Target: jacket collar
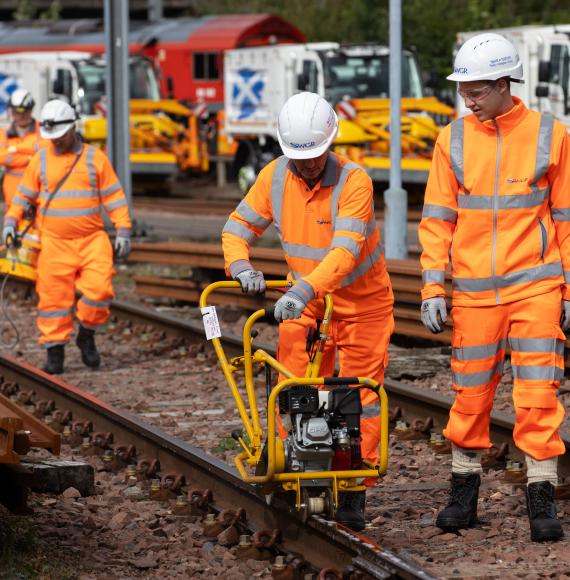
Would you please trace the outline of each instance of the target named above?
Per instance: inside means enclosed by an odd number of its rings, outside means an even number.
[[[19,135],[14,122],[12,122],[6,133],[7,137],[11,138],[18,137]],[[33,118],[28,127],[26,128],[25,133],[35,133],[38,129],[38,124]]]
[[[327,158],[322,176],[320,182],[312,189],[323,187],[330,187],[335,186],[338,182],[339,174],[340,174],[338,161],[336,157],[333,153],[329,152]],[[297,177],[302,179],[295,166],[292,160],[288,160],[287,169]]]
[[[510,110],[494,119],[483,121],[482,124],[488,129],[494,131],[498,128],[502,131],[507,132],[517,127],[528,114],[528,110],[524,103],[517,97],[512,97],[515,104]]]

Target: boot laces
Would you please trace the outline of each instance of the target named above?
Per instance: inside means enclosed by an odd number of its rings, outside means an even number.
[[[471,493],[476,487],[476,480],[471,478],[458,482],[457,481],[452,485],[449,493],[450,497],[449,503],[451,504],[456,503],[463,506],[468,507],[470,502],[470,497]]]
[[[528,486],[529,501],[531,512],[534,517],[543,516],[552,517],[553,507],[553,499],[551,495],[550,490],[548,487],[540,485]]]

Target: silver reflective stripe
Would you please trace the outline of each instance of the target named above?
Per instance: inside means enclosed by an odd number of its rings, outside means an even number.
[[[464,186],[464,117],[451,122],[450,156],[451,166],[456,178],[460,185]]]
[[[453,284],[454,290],[462,292],[477,292],[512,286],[518,284],[545,279],[562,275],[562,267],[561,262],[555,262],[499,276],[482,278],[453,278]]]
[[[458,214],[456,210],[444,206],[429,204],[424,204],[422,214],[422,218],[430,218],[437,219],[445,221],[452,223],[456,223]]]
[[[38,311],[38,317],[45,318],[57,318],[66,316],[71,315],[71,308],[64,309],[51,311]]]
[[[60,209],[48,208],[47,211],[42,212],[44,216],[55,217],[80,217],[85,216],[96,215],[100,214],[100,207],[95,207],[93,208],[78,208]]]
[[[517,195],[499,195],[497,201],[497,209],[501,210],[508,209],[519,209],[535,207],[542,204],[549,194],[549,186],[544,189],[537,189],[534,193]],[[470,195],[458,194],[458,207],[462,209],[489,210],[493,209],[495,196]]]
[[[282,239],[282,230],[281,226],[282,222],[282,208],[284,191],[284,187],[288,161],[285,156],[282,156],[277,159],[272,179],[271,191],[272,213],[274,225],[278,233],[280,240]]]
[[[293,244],[282,241],[282,246],[285,253],[290,256],[293,257],[301,258],[319,261],[324,259],[329,252],[331,248],[316,248],[312,246],[300,244]]]
[[[345,184],[350,172],[357,169],[363,169],[358,165],[348,161],[342,168],[338,180],[331,193],[331,215],[333,231],[337,229],[336,224],[340,194]],[[329,157],[333,162],[338,163],[335,157]]]
[[[53,342],[46,342],[41,345],[45,348],[50,348],[54,346],[66,345],[68,341],[55,341]]]
[[[551,208],[551,212],[552,218],[555,221],[570,221],[570,208]]]
[[[236,209],[237,213],[252,225],[262,229],[266,229],[271,222],[271,220],[265,218],[251,208],[245,201],[241,201]]]
[[[341,287],[345,287],[348,286],[354,282],[360,277],[367,273],[378,262],[382,256],[382,246],[380,242],[378,243],[367,259],[355,267],[352,272],[345,277],[341,283]]]
[[[118,191],[122,188],[119,182],[114,183],[116,184],[110,186],[105,189],[100,191],[100,196],[104,197],[105,196],[109,195]]]
[[[492,369],[471,373],[459,373],[454,371],[452,379],[454,385],[465,387],[471,387],[480,386],[488,383],[495,378],[496,375],[500,375],[502,373],[503,365],[502,361],[498,361]]]
[[[445,283],[445,270],[424,270],[422,273],[422,280],[424,284],[430,283],[443,284]]]
[[[22,172],[10,169],[7,169],[5,172],[6,174],[14,176],[19,177],[23,176],[24,173]]]
[[[365,419],[370,418],[377,418],[380,413],[380,405],[379,401],[369,405],[363,405],[362,410],[361,418]]]
[[[570,271],[568,270],[563,270],[564,280],[566,284],[570,284]]]
[[[12,204],[14,204],[26,207],[28,203],[28,201],[18,195],[16,195],[12,200]]]
[[[239,274],[245,271],[250,270],[254,270],[250,262],[246,260],[236,260],[230,264],[229,269],[230,275],[234,278]]]
[[[336,220],[336,224],[335,231],[348,231],[363,235],[367,232],[370,222],[367,223],[360,219],[354,218],[341,217]]]
[[[113,210],[122,207],[127,206],[127,202],[124,198],[112,202],[110,203],[104,203],[104,206],[106,210]]]
[[[230,218],[226,223],[223,229],[223,233],[230,233],[235,235],[243,239],[248,242],[250,242],[256,238],[256,234],[244,225]]]
[[[126,237],[130,238],[131,236],[131,228],[126,228],[122,227],[118,228],[116,234],[122,237]]]
[[[99,301],[97,301],[90,299],[83,295],[80,300],[85,304],[96,308],[104,308],[108,307],[111,303],[111,300]]]
[[[90,198],[98,195],[91,190],[66,190],[64,191],[60,190],[57,194],[57,199],[64,198]],[[48,192],[43,192],[39,195],[41,199],[49,199],[51,194]]]
[[[503,350],[506,348],[507,340],[503,338],[495,342],[477,346],[467,346],[459,348],[452,348],[452,357],[456,360],[469,361],[485,359],[496,355],[499,350]]]
[[[5,217],[4,220],[4,226],[15,226],[17,222],[16,218],[10,217]]]
[[[515,379],[530,380],[547,381],[560,380],[564,377],[564,373],[563,369],[556,366],[512,365],[513,377]]]
[[[35,191],[34,191],[20,183],[18,186],[18,191],[28,197],[33,199],[37,198],[39,192]]]
[[[516,338],[510,337],[509,342],[513,351],[539,353],[539,352],[550,353],[555,353],[559,355],[564,355],[564,341],[554,338]]]
[[[550,154],[553,131],[554,117],[548,113],[542,113],[537,143],[535,170],[533,179],[531,184],[537,183],[547,172],[550,160]]]
[[[299,280],[289,291],[295,295],[306,304],[314,298],[315,294],[313,289],[311,285],[307,282],[303,280]]]
[[[362,249],[360,244],[355,240],[347,236],[335,235],[332,242],[331,249],[337,247],[341,247],[347,250],[352,254],[355,259],[358,259]]]
[[[91,146],[87,146],[86,159],[87,168],[91,187],[94,192],[98,192],[96,170],[94,160],[95,152],[95,148]]]
[[[49,192],[47,177],[47,148],[42,148],[39,153],[40,159],[40,179],[43,185],[44,191]]]

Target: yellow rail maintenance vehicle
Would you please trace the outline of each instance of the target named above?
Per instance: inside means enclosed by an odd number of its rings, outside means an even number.
[[[308,366],[304,377],[297,377],[263,349],[253,349],[254,323],[274,317],[273,309],[262,309],[255,312],[245,322],[243,333],[243,355],[228,360],[220,338],[221,334],[214,307],[208,305],[208,300],[213,291],[223,288],[241,288],[238,282],[223,281],[210,284],[203,292],[200,301],[207,338],[211,340],[245,429],[232,434],[243,449],[233,460],[243,481],[257,485],[268,501],[281,499],[304,520],[315,513],[334,520],[339,492],[364,490],[363,479],[377,478],[386,473],[388,461],[388,401],[384,387],[368,377],[319,377],[319,370],[333,314],[332,296],[326,296],[323,320],[307,341]],[[372,389],[380,400],[380,426],[379,463],[371,466],[361,459],[360,417],[362,413],[359,389]],[[261,368],[265,368],[266,388],[264,395],[266,412],[266,427],[262,425],[258,396],[255,391],[254,376]],[[267,281],[267,288],[288,288],[294,283],[285,280]],[[236,376],[243,373],[245,381],[245,398],[240,390]],[[273,385],[272,370],[280,374],[277,383]]]

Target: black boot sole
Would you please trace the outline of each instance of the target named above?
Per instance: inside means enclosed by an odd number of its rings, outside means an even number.
[[[59,369],[52,369],[45,368],[41,369],[46,373],[52,375],[57,375],[65,373],[63,368]]]
[[[536,532],[531,529],[531,541],[535,542],[558,541],[564,538],[564,533],[562,529],[546,530]]]
[[[448,531],[455,531],[459,529],[466,529],[475,527],[478,523],[477,517],[469,517],[464,519],[450,518],[439,518],[439,516],[436,520],[436,526],[443,530]]]
[[[348,520],[344,521],[336,519],[338,520],[335,521],[345,527],[357,532],[363,531],[365,528],[365,522],[357,522],[353,520],[351,521]]]

